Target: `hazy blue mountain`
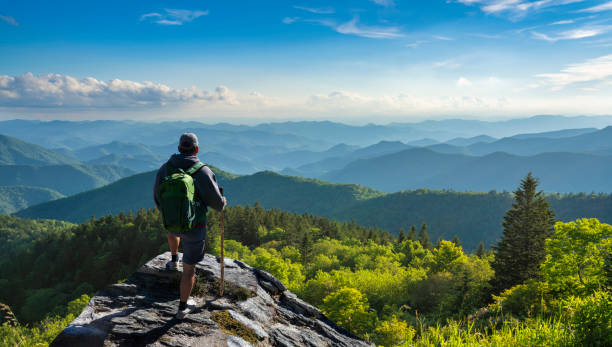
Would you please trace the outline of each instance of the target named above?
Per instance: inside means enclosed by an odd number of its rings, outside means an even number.
[[[74,150],[95,145],[102,145],[112,141],[135,142],[151,146],[157,146],[176,143],[178,135],[185,131],[195,132],[200,137],[201,143],[209,145],[236,144],[244,148],[255,146],[265,146],[282,147],[284,151],[301,150],[322,151],[338,143],[365,146],[382,141],[401,141],[405,143],[425,138],[429,138],[439,141],[447,141],[459,137],[468,138],[481,135],[486,135],[498,138],[534,132],[551,132],[566,129],[593,128],[601,128],[612,125],[612,116],[590,117],[534,116],[529,118],[515,119],[504,121],[486,121],[453,119],[381,125],[370,124],[359,126],[330,122],[289,122],[269,123],[252,126],[221,123],[212,125],[198,122],[167,122],[157,123],[126,121],[82,121],[78,122],[58,121],[49,122],[17,120],[0,122],[0,132],[48,148],[66,148]],[[208,151],[230,154],[216,148],[208,148]]]
[[[411,146],[420,147],[424,147],[434,145],[440,143],[437,140],[429,138],[422,138],[422,139],[410,141],[409,140],[406,144]]]
[[[300,166],[294,169],[291,168],[283,170],[282,173],[286,174],[290,174],[303,177],[318,177],[332,170],[339,170],[352,161],[362,158],[368,158],[390,153],[398,152],[413,147],[398,141],[382,141],[376,144],[355,150],[347,155],[337,157],[333,157]]]
[[[283,133],[273,133],[258,130],[252,127],[239,127],[235,131],[219,129],[207,124],[195,122],[164,122],[158,123],[126,121],[81,121],[77,122],[61,121],[42,122],[38,121],[13,120],[0,122],[0,132],[48,148],[66,148],[75,150],[90,146],[101,145],[114,141],[141,143],[150,146],[159,146],[177,142],[181,133],[188,131],[196,133],[202,145],[230,143],[246,146],[274,146],[290,149],[309,148],[314,150],[327,148],[333,144],[326,141],[313,141],[298,135]]]
[[[61,164],[75,164],[79,161],[61,154],[30,143],[25,142],[9,136],[0,135],[0,164],[5,165],[38,165]]]
[[[159,168],[167,158],[161,160],[161,156],[155,155],[140,155],[118,154],[109,154],[98,158],[87,161],[86,164],[91,165],[100,165],[119,166],[127,168],[136,172],[144,172]]]
[[[132,175],[136,172],[124,167],[97,165],[52,165],[44,166],[22,165],[0,165],[0,179],[4,186],[26,186],[48,188],[59,192],[65,195],[73,194],[111,183],[121,178]]]
[[[64,195],[51,189],[38,187],[18,186],[0,186],[0,213],[5,214],[10,214],[33,205],[39,204],[48,201],[64,197]]]
[[[428,146],[426,148],[434,151],[439,153],[450,154],[454,154],[471,155],[471,152],[469,148],[462,146],[457,146],[446,143],[443,143],[439,144]]]
[[[490,143],[478,143],[468,146],[470,153],[474,155],[483,155],[496,152],[505,152],[520,155],[531,155],[539,153],[554,152],[567,152],[582,153],[605,154],[612,154],[612,126],[603,129],[574,136],[561,138],[557,137],[531,137],[524,138],[518,137],[513,137],[503,138],[497,141]]]
[[[578,129],[567,129],[555,131],[535,133],[518,134],[510,137],[519,139],[536,138],[562,138],[571,137],[575,136],[594,132],[598,130],[597,128],[582,128]]]
[[[466,146],[477,143],[481,142],[484,143],[490,143],[496,141],[497,139],[493,137],[485,135],[480,135],[468,138],[460,137],[452,139],[444,143],[446,144],[456,146]]]
[[[323,160],[327,158],[337,157],[341,157],[349,155],[360,147],[343,144],[338,144],[324,151],[314,151],[304,150],[284,152],[285,153],[270,154],[256,157],[253,161],[262,167],[269,169],[273,169],[277,170],[282,168],[291,167],[298,167],[306,164]]]
[[[420,188],[439,189],[448,189],[465,191],[513,190],[522,177],[531,172],[542,180],[541,188],[546,191],[557,192],[612,192],[612,182],[609,178],[612,174],[612,157],[577,153],[546,153],[527,157],[498,152],[480,157],[469,156],[460,154],[449,154],[436,152],[430,149],[419,148],[352,162],[342,169],[325,174],[322,178],[334,182],[352,182],[388,192]]]
[[[159,155],[156,150],[146,145],[135,143],[131,143],[116,141],[114,141],[106,144],[91,146],[71,151],[72,156],[82,161],[89,161],[113,154],[120,155],[125,155],[137,157],[144,156],[151,158],[157,158]]]

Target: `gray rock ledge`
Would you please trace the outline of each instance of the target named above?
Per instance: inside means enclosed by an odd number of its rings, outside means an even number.
[[[217,296],[220,273],[218,258],[208,254],[196,267],[197,280],[192,297],[196,304],[196,310],[183,320],[174,319],[178,306],[178,285],[181,271],[170,272],[165,270],[165,264],[170,258],[170,253],[166,252],[154,258],[144,265],[125,282],[109,285],[92,298],[81,314],[57,336],[50,346],[254,346],[373,346],[342,329],[329,320],[315,307],[301,300],[293,293],[287,290],[283,283],[267,272],[253,268],[242,262],[225,258],[225,272],[226,288],[224,297]],[[220,316],[229,317],[248,334],[223,329],[218,322]]]

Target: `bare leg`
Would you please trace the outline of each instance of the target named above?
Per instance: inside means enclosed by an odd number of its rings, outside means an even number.
[[[170,250],[172,255],[178,254],[178,249],[180,241],[180,238],[168,233],[168,242]]]
[[[194,284],[195,278],[195,265],[191,265],[183,263],[183,270],[180,285],[180,299],[183,303],[187,301],[191,293]]]

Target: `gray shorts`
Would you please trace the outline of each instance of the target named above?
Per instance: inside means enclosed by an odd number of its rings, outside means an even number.
[[[201,261],[204,256],[206,232],[206,226],[197,226],[185,233],[178,233],[168,232],[171,234],[181,239],[180,245],[182,243],[183,253],[182,262],[189,265],[193,265]]]

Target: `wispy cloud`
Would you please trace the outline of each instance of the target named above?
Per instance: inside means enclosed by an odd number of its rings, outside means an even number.
[[[551,25],[561,25],[572,24],[576,21],[572,20],[562,20],[558,21],[551,23]]]
[[[136,82],[127,80],[113,79],[109,81],[101,81],[91,77],[80,79],[65,75],[54,74],[36,75],[29,73],[15,76],[0,75],[0,106],[31,107],[122,107],[159,106],[171,103],[187,103],[196,101],[230,103],[236,102],[235,94],[226,87],[222,86],[217,87],[214,92],[202,91],[196,88],[174,89],[166,85],[149,82]]]
[[[533,11],[549,7],[559,6],[586,1],[587,0],[455,0],[466,5],[474,5],[479,6],[482,11],[488,14],[495,14],[507,12],[516,15],[524,15],[531,11]]]
[[[359,19],[356,15],[352,20],[339,24],[332,20],[305,20],[303,21],[314,23],[328,27],[341,34],[358,36],[367,38],[382,39],[391,39],[404,37],[400,30],[400,27],[394,26],[380,27],[382,26],[367,26],[359,23]]]
[[[439,68],[446,68],[453,69],[457,68],[461,66],[455,59],[449,59],[442,61],[434,62],[434,67]]]
[[[609,32],[612,28],[612,26],[587,26],[566,31],[565,31],[551,35],[538,32],[534,31],[531,32],[534,38],[546,41],[553,42],[564,40],[574,40],[588,38],[597,36]]]
[[[316,8],[301,6],[294,6],[294,8],[298,9],[317,14],[331,14],[335,13],[335,10],[334,9],[330,7],[322,8]]]
[[[19,25],[13,17],[8,16],[0,15],[0,20],[4,21],[5,22],[10,25],[15,26],[19,26]]]
[[[455,40],[453,38],[445,36],[439,35],[433,35],[432,37],[437,40],[448,41],[450,41]]]
[[[299,20],[301,18],[299,17],[286,17],[281,21],[285,24],[291,24]]]
[[[369,0],[372,2],[378,5],[386,7],[392,7],[395,5],[394,0]]]
[[[535,75],[544,80],[546,84],[550,85],[555,89],[560,89],[571,84],[591,82],[605,80],[612,77],[612,54],[588,60],[582,63],[569,65],[558,73],[549,73]]]
[[[367,38],[386,39],[399,38],[405,36],[400,32],[400,28],[396,26],[383,27],[377,26],[367,26],[359,24],[359,20],[358,17],[354,17],[353,19],[347,22],[341,24],[334,27],[334,30],[341,34],[354,35]]]
[[[420,40],[406,44],[406,47],[412,48],[416,48],[422,45],[422,44],[429,43],[429,41],[425,40]]]
[[[140,21],[149,20],[153,21],[158,24],[163,25],[182,25],[185,23],[191,22],[200,17],[208,15],[209,11],[177,9],[165,9],[163,14],[157,12],[147,13],[140,16]]]
[[[612,1],[602,4],[584,9],[579,11],[580,12],[595,13],[612,10]]]

